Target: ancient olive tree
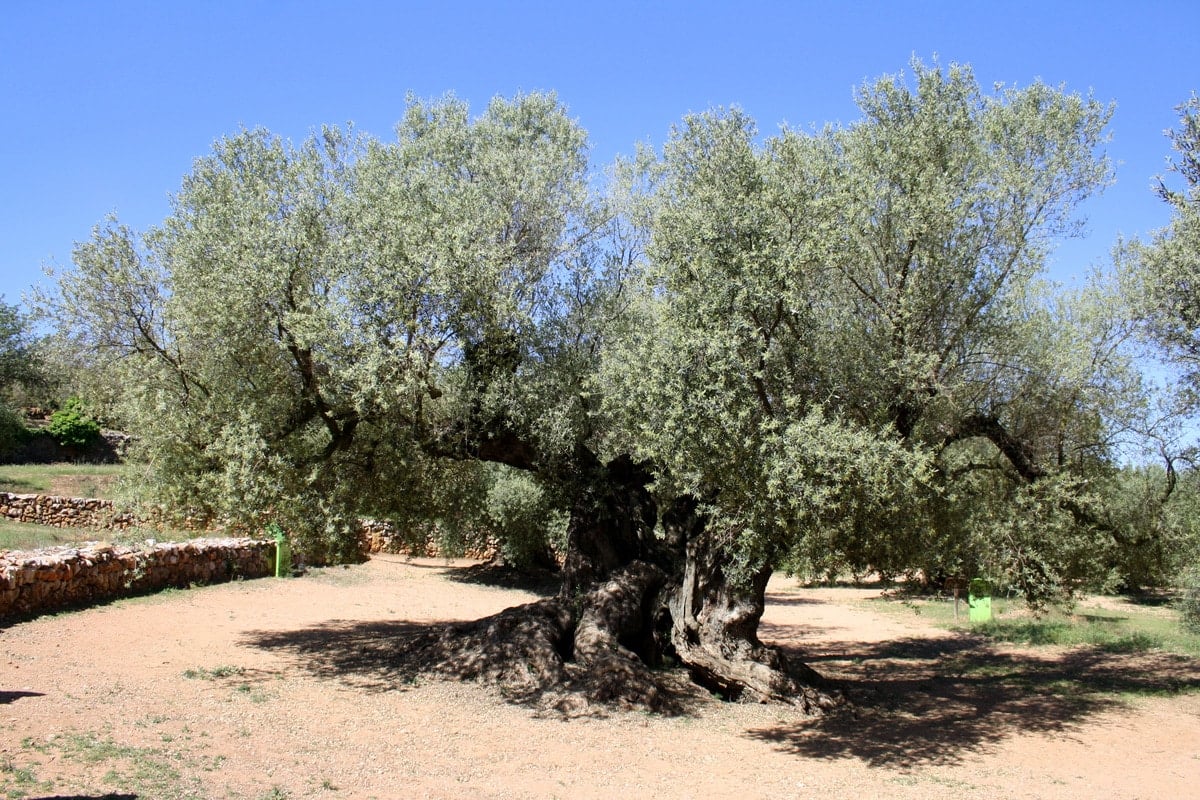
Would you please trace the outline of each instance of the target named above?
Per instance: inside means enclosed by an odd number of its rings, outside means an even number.
[[[686,119],[658,158],[624,171],[629,189],[601,198],[590,192],[585,134],[552,96],[494,100],[475,120],[459,101],[411,102],[394,143],[380,143],[330,129],[297,147],[257,130],[226,139],[187,176],[167,222],[140,238],[112,222],[80,247],[57,302],[61,324],[112,355],[164,500],[252,523],[273,519],[314,539],[351,544],[354,517],[431,515],[444,499],[470,497],[481,461],[528,473],[566,520],[561,594],[471,625],[415,636],[397,649],[437,670],[508,680],[530,691],[576,684],[589,696],[657,706],[669,700],[653,667],[680,663],[702,684],[725,694],[819,704],[818,677],[757,639],[767,577],[778,565],[827,551],[843,562],[895,569],[912,563],[944,516],[951,484],[966,499],[974,488],[946,476],[1006,473],[1010,494],[1053,484],[1046,442],[1069,439],[1089,400],[1031,341],[1030,330],[1053,316],[1032,298],[1031,281],[1054,238],[1070,233],[1072,207],[1106,180],[1107,166],[1096,152],[1107,111],[1093,102],[1040,85],[984,97],[966,69],[916,66],[915,87],[892,77],[861,90],[862,122],[812,135],[789,131],[761,145],[743,115],[714,113]]]

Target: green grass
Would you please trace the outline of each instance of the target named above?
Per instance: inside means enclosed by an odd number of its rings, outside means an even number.
[[[18,800],[31,796],[32,792],[36,791],[41,794],[53,788],[52,782],[39,780],[34,769],[30,767],[17,766],[11,755],[6,754],[0,757],[0,792],[6,800]]]
[[[1035,645],[1090,646],[1109,653],[1133,653],[1157,650],[1200,659],[1200,635],[1185,631],[1175,613],[1159,614],[1131,612],[1117,612],[1095,609],[1084,609],[1071,613],[1055,610],[1041,618],[997,619],[972,629],[996,641]]]
[[[200,668],[184,670],[183,677],[190,679],[216,680],[222,678],[240,675],[244,672],[243,668],[230,665],[221,665],[210,669]]]
[[[114,788],[124,791],[134,791],[138,796],[178,800],[208,796],[197,778],[185,777],[180,768],[211,771],[205,760],[188,755],[187,751],[153,747],[135,746],[114,741],[108,733],[86,732],[72,732],[43,742],[23,741],[20,748],[26,756],[49,755],[81,765],[86,773],[79,788],[85,788],[89,797],[94,791],[111,792]],[[38,782],[33,767],[14,768],[10,759],[9,769],[0,769],[0,789],[9,798],[27,797],[29,788],[43,793],[52,787],[50,782]],[[174,738],[164,739],[164,744],[170,744]],[[63,795],[66,785],[57,787]]]
[[[243,683],[237,686],[235,690],[239,696],[243,697],[253,703],[258,704],[262,704],[267,702],[275,696],[273,693],[251,685]]]
[[[81,464],[59,463],[55,464],[36,464],[0,465],[0,491],[30,494],[51,494],[108,499],[113,499],[115,484],[130,468],[123,464]]]
[[[183,531],[175,529],[160,530],[156,528],[132,528],[121,531],[86,528],[59,528],[34,524],[14,522],[0,518],[0,550],[34,550],[59,546],[69,546],[91,541],[105,541],[110,543],[131,545],[144,543],[149,538],[160,542],[185,541],[193,538],[225,535],[223,531]]]
[[[155,797],[178,798],[197,796],[185,784],[175,764],[179,755],[155,748],[135,747],[114,742],[110,737],[93,734],[71,734],[64,738],[60,748],[65,758],[87,764],[108,767],[101,778],[103,784],[123,789],[134,788],[141,794]]]
[[[940,627],[972,631],[994,641],[1035,646],[1090,646],[1108,653],[1137,653],[1155,650],[1200,659],[1200,635],[1184,630],[1176,611],[1170,610],[1142,609],[1134,605],[1119,611],[1091,607],[1085,603],[1070,610],[1052,609],[1036,616],[1020,601],[997,597],[992,600],[993,619],[986,623],[972,624],[967,621],[965,600],[960,602],[960,618],[955,621],[952,600],[923,598],[889,599],[871,602],[873,607],[904,615],[917,615]]]
[[[33,524],[23,523],[0,519],[0,550],[31,550],[64,545],[69,545],[87,541],[110,539],[114,532],[80,528],[58,528]]]

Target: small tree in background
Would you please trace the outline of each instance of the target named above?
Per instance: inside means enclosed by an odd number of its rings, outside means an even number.
[[[0,297],[0,454],[9,452],[24,441],[28,434],[22,416],[14,406],[14,393],[23,387],[35,387],[45,384],[45,375],[30,332],[28,320],[16,306],[4,304]]]

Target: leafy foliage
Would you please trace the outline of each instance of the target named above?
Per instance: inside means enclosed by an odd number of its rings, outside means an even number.
[[[1178,108],[1181,116],[1179,129],[1169,134],[1177,157],[1171,169],[1183,179],[1184,187],[1178,190],[1169,188],[1164,179],[1159,182],[1159,195],[1172,206],[1174,214],[1169,226],[1156,234],[1148,244],[1131,244],[1128,255],[1135,263],[1134,273],[1128,278],[1127,290],[1133,295],[1135,308],[1148,335],[1180,370],[1190,393],[1186,403],[1194,410],[1198,404],[1196,392],[1200,379],[1200,298],[1196,288],[1200,273],[1200,156],[1200,98],[1194,95]]]
[[[8,405],[0,403],[0,454],[8,453],[28,439],[29,434],[22,415]]]
[[[1184,574],[1181,584],[1178,607],[1182,624],[1189,631],[1196,634],[1200,634],[1200,571],[1194,569]]]
[[[7,393],[17,384],[26,383],[40,383],[45,379],[29,325],[29,321],[16,306],[7,305],[0,300],[0,392]]]
[[[82,400],[73,396],[67,399],[63,406],[51,415],[47,429],[48,433],[63,446],[80,449],[84,449],[92,445],[99,439],[101,432],[100,426],[90,415]]]
[[[896,75],[860,90],[861,123],[809,134],[789,129],[759,145],[755,125],[737,109],[690,116],[676,129],[658,161],[644,166],[640,197],[649,243],[640,316],[629,337],[606,350],[607,399],[629,449],[661,466],[660,491],[706,497],[707,511],[745,575],[786,556],[794,567],[818,571],[984,570],[996,579],[1007,577],[1033,596],[1062,589],[1096,535],[1071,513],[1083,484],[1075,475],[1107,454],[1095,436],[1101,388],[1128,374],[1107,340],[1049,305],[1035,278],[1053,241],[1075,232],[1074,207],[1109,180],[1110,166],[1099,151],[1109,110],[1094,101],[1038,84],[984,96],[967,67],[932,68],[915,62],[911,83]]]
[[[983,92],[968,67],[912,63],[911,74],[885,77],[858,91],[859,123],[761,138],[752,120],[738,110],[716,110],[683,119],[658,155],[646,150],[614,169],[608,194],[590,191],[585,133],[551,94],[494,100],[477,119],[454,97],[431,103],[411,99],[391,144],[329,127],[297,146],[257,129],[221,140],[184,181],[168,220],[141,237],[111,219],[75,250],[75,266],[44,305],[79,351],[96,352],[122,388],[116,409],[143,437],[149,495],[173,508],[261,524],[275,519],[314,552],[346,554],[358,514],[390,519],[456,547],[497,532],[507,558],[529,564],[566,539],[563,509],[598,508],[590,464],[627,455],[653,473],[661,507],[693,497],[729,575],[746,580],[778,565],[815,573],[876,570],[885,574],[985,575],[1037,599],[1113,578],[1160,574],[1112,544],[1113,534],[1140,524],[1136,478],[1112,467],[1116,437],[1144,407],[1144,391],[1125,346],[1131,332],[1102,280],[1069,295],[1038,281],[1054,243],[1079,231],[1076,208],[1112,178],[1102,147],[1110,108],[1045,84]],[[1185,522],[1155,528],[1186,540]]]
[[[506,562],[519,569],[554,564],[554,554],[566,552],[567,514],[553,503],[553,495],[540,487],[528,473],[501,467],[492,470],[492,481],[487,493],[486,512],[488,526],[500,542],[501,554]]]
[[[416,505],[445,532],[456,530],[455,498],[479,482],[469,471],[436,462],[476,458],[481,447],[502,450],[518,432],[533,445],[494,455],[529,469],[534,452],[545,459],[573,446],[577,415],[557,399],[575,397],[572,349],[582,340],[575,313],[590,301],[583,258],[592,236],[583,133],[551,95],[527,95],[511,101],[497,100],[475,121],[453,97],[431,105],[412,99],[394,144],[382,144],[330,127],[297,147],[258,129],[219,141],[186,178],[165,224],[140,236],[111,219],[76,249],[75,270],[62,277],[58,297],[42,299],[64,336],[101,356],[126,388],[119,411],[140,434],[147,463],[145,495],[174,509],[228,518],[255,527],[274,517],[315,552],[338,552],[353,548],[352,521],[360,513],[406,519]],[[530,364],[554,366],[550,375],[519,375]]]
[[[44,382],[45,376],[29,327],[29,323],[16,306],[7,305],[0,300],[0,454],[7,453],[23,442],[28,436],[23,416],[13,405],[13,395],[15,390],[23,386],[36,386]]]

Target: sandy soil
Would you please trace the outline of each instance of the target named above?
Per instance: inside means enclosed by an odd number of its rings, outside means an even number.
[[[1200,796],[1200,677],[1196,663],[1157,655],[1101,655],[1089,650],[1003,649],[865,607],[870,589],[801,589],[785,578],[774,581],[761,634],[843,683],[853,702],[845,711],[814,720],[777,706],[726,704],[704,696],[676,717],[594,707],[574,718],[509,702],[488,687],[426,679],[397,671],[392,646],[397,634],[439,621],[473,619],[534,598],[535,594],[456,580],[462,565],[382,556],[363,566],[315,571],[300,579],[251,581],[163,594],[11,625],[0,632],[0,797],[265,798],[783,798],[1155,798]]]

